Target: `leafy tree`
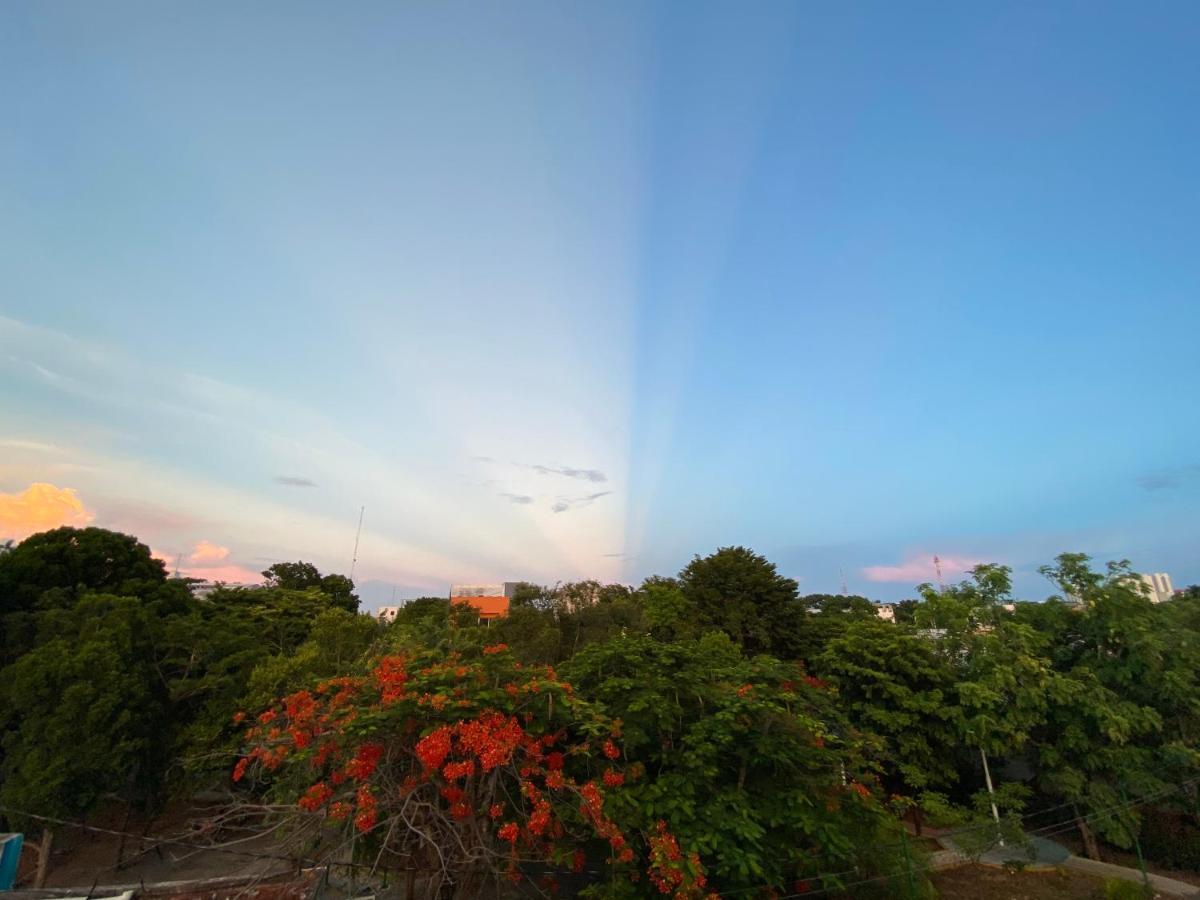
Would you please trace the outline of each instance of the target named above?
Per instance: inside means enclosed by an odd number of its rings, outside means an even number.
[[[704,558],[696,557],[679,574],[679,583],[683,596],[691,605],[701,626],[721,630],[749,652],[770,652],[779,642],[790,614],[794,615],[798,582],[778,574],[775,565],[744,547],[725,547]]]
[[[1120,846],[1130,847],[1139,827],[1137,810],[1121,805],[1124,794],[1154,794],[1169,786],[1158,775],[1164,762],[1195,771],[1197,756],[1176,742],[1162,743],[1163,716],[1154,702],[1166,669],[1164,637],[1155,626],[1153,604],[1140,593],[1125,562],[1108,563],[1107,573],[1094,572],[1084,554],[1061,554],[1054,565],[1042,569],[1075,604],[1075,608],[1051,607],[1044,620],[1063,629],[1051,637],[1057,647],[1053,662],[1060,676],[1052,685],[1045,725],[1035,736],[1039,786],[1047,794],[1073,803],[1079,812],[1079,826],[1091,856],[1097,853],[1092,830]]]
[[[128,596],[142,596],[152,589],[165,585],[167,578],[164,564],[151,556],[149,548],[131,536],[95,527],[81,528],[63,527],[30,536],[0,557],[0,612],[29,611],[39,605],[68,606],[84,592],[100,592]]]
[[[838,713],[836,698],[795,664],[760,656],[748,660],[726,635],[711,632],[698,640],[664,643],[642,635],[588,646],[560,668],[577,690],[622,724],[624,757],[634,770],[647,772],[624,792],[621,818],[647,822],[660,818],[671,821],[681,841],[701,853],[716,889],[740,894],[766,884],[791,885],[820,873],[862,866],[865,873],[894,862],[877,844],[895,845],[894,825],[875,797],[871,765],[864,748]]]
[[[961,728],[954,673],[948,658],[938,652],[934,642],[874,617],[855,620],[840,637],[834,639],[814,664],[818,673],[832,682],[852,722],[863,730],[881,737],[885,743],[885,782],[890,790],[910,795],[951,785],[956,775],[950,748],[955,746]]]
[[[336,574],[322,575],[315,565],[302,561],[277,563],[262,572],[267,586],[299,591],[315,589],[329,597],[331,603],[352,613],[358,611],[359,599],[354,592],[354,584],[348,577]]]
[[[17,810],[69,819],[84,817],[106,795],[146,804],[156,796],[166,760],[160,734],[166,721],[166,697],[150,663],[151,616],[136,599],[92,594],[82,600],[72,614],[60,616],[61,633],[27,653],[0,673],[0,802]]]

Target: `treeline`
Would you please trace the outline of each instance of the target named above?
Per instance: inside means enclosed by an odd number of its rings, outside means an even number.
[[[1019,840],[1020,825],[1073,823],[1090,852],[1136,841],[1165,865],[1200,866],[1200,591],[1190,589],[1172,603],[1149,603],[1122,562],[1096,573],[1082,555],[1065,554],[1044,571],[1058,594],[1041,603],[1013,602],[1008,568],[979,565],[968,581],[940,590],[927,585],[887,623],[865,597],[799,594],[797,584],[750,550],[728,547],[634,588],[585,582],[548,589],[523,584],[504,620],[481,623],[470,608],[433,597],[409,602],[387,628],[358,613],[352,583],[300,563],[272,567],[265,587],[215,590],[198,598],[132,538],[97,529],[60,529],[30,538],[0,556],[0,803],[10,824],[28,827],[20,812],[77,820],[108,799],[149,807],[205,789],[227,790],[231,804],[267,802],[293,810],[292,831],[307,849],[355,847],[354,856],[426,879],[417,893],[477,896],[483,879],[519,892],[552,879],[567,889],[605,897],[847,888],[854,896],[921,894],[926,888],[901,822],[961,825],[964,841],[994,839],[992,803],[1008,836]]]

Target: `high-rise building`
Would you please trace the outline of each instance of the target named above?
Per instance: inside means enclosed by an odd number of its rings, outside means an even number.
[[[1174,592],[1170,576],[1165,573],[1140,574],[1137,579],[1144,587],[1144,593],[1154,604],[1172,599]]]

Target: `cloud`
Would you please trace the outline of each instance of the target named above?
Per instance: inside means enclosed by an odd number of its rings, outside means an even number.
[[[1187,465],[1145,474],[1136,479],[1140,487],[1149,492],[1179,488],[1182,484],[1193,476],[1200,474],[1200,465]]]
[[[533,496],[505,492],[498,494],[513,504],[522,505],[526,505],[534,502]]]
[[[293,476],[285,476],[281,475],[275,477],[274,480],[277,484],[293,487],[317,487],[316,483],[308,478]]]
[[[897,565],[880,565],[864,567],[861,573],[869,580],[875,582],[902,582],[913,584],[936,581],[938,577],[933,554],[910,556],[904,563]],[[939,557],[943,580],[954,580],[983,561],[978,559],[963,557]]]
[[[85,526],[95,518],[94,513],[87,509],[72,489],[57,487],[51,484],[38,482],[32,484],[22,492],[14,494],[0,493],[0,538],[22,539],[34,533],[66,525]]]
[[[533,464],[529,467],[543,476],[551,474],[598,483],[607,481],[607,477],[603,472],[593,469],[580,469],[562,466],[549,466]]]
[[[12,439],[0,439],[0,447],[8,449],[44,454],[60,454],[64,452],[62,448],[56,445],[32,440]]]
[[[600,498],[613,493],[612,491],[605,491],[573,498],[559,497],[551,507],[552,511],[556,513],[565,512],[575,508],[583,507],[589,505]]]
[[[208,581],[243,584],[254,584],[262,581],[261,573],[236,564],[221,566],[192,567],[180,569],[180,574],[186,577]]]
[[[194,549],[188,558],[189,562],[196,565],[208,565],[226,560],[230,554],[229,548],[215,544],[207,540],[202,540],[196,544]]]
[[[627,559],[632,560],[637,558],[636,556],[626,553],[608,553],[602,554],[602,558],[606,558]]]

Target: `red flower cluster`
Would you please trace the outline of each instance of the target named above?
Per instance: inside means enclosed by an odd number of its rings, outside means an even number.
[[[381,743],[369,742],[360,746],[355,756],[346,766],[346,774],[355,780],[362,781],[371,777],[383,756],[385,748]]]
[[[333,795],[332,787],[323,782],[318,782],[308,789],[298,802],[299,806],[309,812],[314,812],[326,804]]]
[[[664,820],[657,823],[657,833],[649,838],[651,860],[648,873],[651,881],[662,894],[671,895],[678,900],[689,900],[700,897],[706,884],[706,878],[698,854],[692,853],[685,858],[676,839],[670,832]],[[712,898],[718,895],[710,894]]]

